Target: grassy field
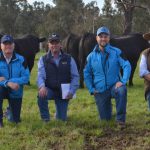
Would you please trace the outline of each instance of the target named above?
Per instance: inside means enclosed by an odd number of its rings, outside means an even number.
[[[22,122],[17,125],[9,123],[5,118],[4,123],[5,127],[2,129],[0,129],[0,150],[83,150],[81,149],[88,150],[150,150],[150,122],[150,114],[147,110],[147,104],[144,99],[144,94],[143,81],[138,76],[138,66],[134,78],[134,88],[128,88],[128,94],[127,117],[127,128],[121,132],[116,126],[115,121],[115,104],[113,99],[113,118],[110,122],[105,122],[99,121],[98,117],[98,113],[96,107],[95,102],[93,97],[89,95],[87,89],[81,89],[77,91],[77,99],[70,101],[68,113],[68,121],[64,122],[55,120],[55,108],[53,100],[49,102],[49,106],[52,119],[50,123],[45,124],[40,120],[39,113],[37,105],[37,89],[36,85],[37,65],[37,61],[42,53],[37,55],[35,62],[35,65],[31,75],[31,86],[25,87],[24,97],[22,111]],[[7,105],[6,99],[4,102],[4,109]]]

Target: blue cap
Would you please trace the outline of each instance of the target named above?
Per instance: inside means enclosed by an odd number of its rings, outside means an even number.
[[[50,35],[48,40],[50,41],[48,42],[56,41],[60,41],[60,36],[58,34],[54,33],[51,35]]]
[[[104,26],[102,27],[100,27],[97,31],[97,35],[104,33],[105,34],[110,35],[110,32],[108,28]]]
[[[12,36],[10,35],[4,35],[3,37],[2,35],[1,42],[1,43],[10,42],[8,43],[13,43],[14,41]]]

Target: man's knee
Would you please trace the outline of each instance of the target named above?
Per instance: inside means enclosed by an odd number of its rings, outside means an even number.
[[[124,95],[124,97],[127,93],[127,89],[125,85],[122,86],[116,89],[116,93],[119,95]]]
[[[7,98],[8,94],[7,92],[7,88],[1,87],[0,85],[0,98],[5,99],[3,98]]]

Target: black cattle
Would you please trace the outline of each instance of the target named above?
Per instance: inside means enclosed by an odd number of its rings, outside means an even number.
[[[78,68],[79,70],[79,65],[80,67],[79,62],[79,58],[78,60],[79,52],[79,45],[80,37],[76,35],[71,33],[71,34],[68,35],[62,42],[62,47],[65,52],[69,54],[74,58]]]
[[[84,81],[83,76],[83,70],[85,65],[86,59],[86,58],[88,55],[93,49],[97,42],[96,41],[96,35],[92,33],[86,33],[81,37],[79,45],[79,57],[80,71],[79,69],[80,77],[80,88],[83,88],[84,86],[83,79]]]
[[[0,34],[0,40],[1,38],[1,37],[4,35]]]
[[[14,40],[15,44],[15,51],[19,54],[25,57],[28,66],[31,73],[31,71],[34,65],[34,61],[36,53],[39,52],[40,48],[39,50],[39,46],[40,42],[42,42],[46,40],[46,38],[39,38],[35,36],[31,35],[28,35],[22,38],[19,38]]]
[[[129,81],[129,85],[132,86],[133,84],[133,77],[137,64],[138,60],[140,56],[140,53],[145,49],[149,47],[148,41],[146,41],[141,33],[136,33],[132,34],[123,36],[115,37],[111,37],[110,43],[111,45],[119,48],[122,50],[126,57],[129,61],[131,65],[132,69],[131,74]],[[95,35],[90,33],[86,33],[81,39],[79,47],[79,62],[81,66],[80,67],[80,87],[84,87],[83,82],[83,69],[85,64],[86,58],[90,52],[91,52],[94,47],[96,43]]]

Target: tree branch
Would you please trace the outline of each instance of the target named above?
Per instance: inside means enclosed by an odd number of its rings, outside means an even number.
[[[132,7],[136,7],[144,9],[148,9],[148,8],[138,5],[130,4],[132,3],[123,2],[120,0],[120,3],[119,1],[115,3],[120,4],[128,5]]]

